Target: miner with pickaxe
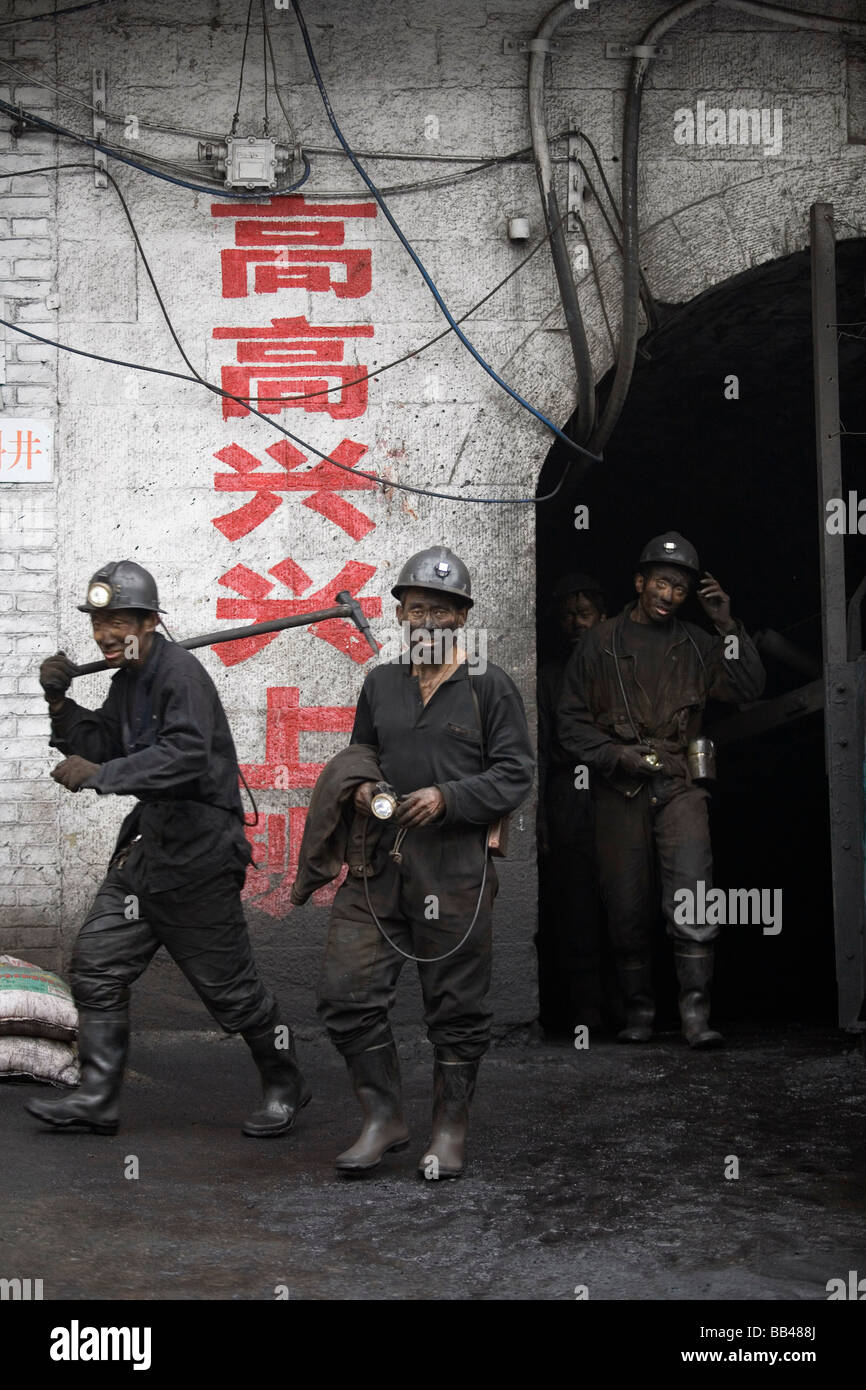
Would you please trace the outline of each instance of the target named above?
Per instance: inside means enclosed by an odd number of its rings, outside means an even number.
[[[88,710],[65,695],[72,679],[83,672],[61,651],[42,663],[39,674],[51,716],[51,745],[67,755],[51,774],[65,789],[138,797],[137,804],[124,820],[109,867],[75,943],[70,974],[79,1016],[80,1087],[66,1098],[28,1101],[27,1110],[53,1127],[111,1134],[118,1128],[119,1098],[128,1044],[130,988],[163,944],[223,1031],[243,1035],[263,1080],[263,1104],[243,1125],[244,1135],[267,1137],[287,1133],[312,1095],[297,1064],[292,1034],[271,991],[262,983],[253,956],[240,897],[251,852],[244,830],[237,756],[228,722],[212,678],[185,647],[230,639],[230,634],[212,634],[185,644],[169,642],[156,629],[161,611],[153,576],[131,560],[104,565],[93,577],[80,610],[87,613],[105,663],[117,669],[102,707]],[[295,625],[320,615],[257,627]]]

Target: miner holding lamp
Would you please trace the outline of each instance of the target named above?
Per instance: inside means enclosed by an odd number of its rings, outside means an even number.
[[[710,573],[702,574],[695,548],[676,531],[652,538],[641,554],[633,581],[637,597],[617,616],[588,631],[566,667],[557,718],[559,741],[577,763],[587,767],[595,807],[597,864],[627,1020],[619,1041],[641,1043],[650,1039],[655,1018],[651,942],[657,914],[656,875],[661,879],[662,909],[674,950],[683,1034],[692,1048],[716,1047],[724,1040],[709,1024],[716,923],[679,921],[674,894],[685,888],[695,895],[697,882],[712,886],[712,859],[707,808],[708,790],[694,756],[699,750],[702,715],[707,699],[743,703],[759,699],[766,676],[755,645],[741,623],[732,618],[729,597]],[[692,590],[715,629],[715,636],[677,616]]]
[[[396,661],[381,664],[366,677],[358,702],[350,746],[331,761],[365,757],[382,782],[357,762],[349,807],[367,849],[336,894],[319,988],[319,1013],[347,1066],[364,1117],[359,1139],[335,1160],[339,1171],[356,1174],[376,1167],[387,1152],[406,1148],[410,1137],[402,1112],[399,1064],[388,1015],[404,959],[417,960],[428,1036],[434,1048],[433,1133],[417,1169],[425,1178],[456,1178],[463,1170],[469,1108],[481,1059],[489,1045],[491,1013],[487,1007],[492,951],[492,907],[498,880],[489,852],[490,827],[521,805],[533,782],[534,758],[522,700],[512,678],[491,662],[473,672],[454,642],[473,604],[467,566],[446,547],[436,546],[410,557],[392,589],[407,648]],[[296,890],[304,874],[308,839],[306,829]],[[315,824],[317,786],[307,828]]]

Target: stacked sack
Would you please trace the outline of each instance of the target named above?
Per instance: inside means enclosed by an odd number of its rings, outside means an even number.
[[[0,955],[0,1077],[24,1077],[56,1085],[75,1086],[79,1080],[79,1070],[74,1043],[78,1027],[77,1011],[69,988],[58,975],[9,955]]]

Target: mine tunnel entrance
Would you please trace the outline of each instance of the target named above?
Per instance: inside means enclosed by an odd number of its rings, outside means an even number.
[[[559,577],[569,572],[587,572],[601,580],[612,616],[633,596],[634,562],[650,536],[677,529],[696,545],[702,566],[719,580],[751,635],[771,628],[797,647],[802,668],[762,651],[767,673],[766,699],[804,686],[822,668],[817,474],[813,399],[809,251],[748,271],[682,306],[659,306],[659,326],[642,339],[626,408],[605,450],[605,462],[566,483],[554,500],[537,506],[537,596],[539,663],[556,655],[558,637],[550,598]],[[765,935],[760,926],[724,926],[717,955],[714,1016],[724,1019],[836,1022],[836,994],[827,779],[825,771],[821,709],[783,726],[720,748],[711,820],[717,886],[782,889],[782,931]],[[844,487],[864,494],[866,426],[866,242],[856,239],[837,246],[840,404]],[[561,985],[551,959],[543,869],[541,864],[539,955],[542,1023],[549,1028],[563,1027]],[[660,920],[658,942],[659,1026],[676,1026],[673,967]],[[866,575],[866,535],[844,540],[848,595]],[[567,452],[559,443],[546,456],[537,494],[549,493],[561,476]],[[681,615],[712,630],[693,597]],[[708,706],[707,727],[730,715],[732,706]],[[575,506],[589,507],[589,529],[575,530]]]

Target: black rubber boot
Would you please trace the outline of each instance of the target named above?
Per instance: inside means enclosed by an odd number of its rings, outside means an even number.
[[[395,1044],[390,1042],[345,1058],[352,1082],[363,1113],[364,1121],[360,1135],[352,1146],[337,1157],[334,1164],[339,1171],[349,1173],[365,1172],[377,1167],[386,1153],[402,1151],[408,1146],[410,1136],[402,1112],[399,1060]]]
[[[297,1064],[293,1035],[288,1025],[276,1025],[258,1033],[243,1033],[243,1037],[249,1047],[262,1078],[263,1090],[263,1106],[244,1122],[241,1132],[250,1137],[276,1137],[287,1133],[292,1129],[297,1113],[312,1099],[312,1094]],[[287,1038],[287,1048],[277,1045]]]
[[[119,1098],[128,1048],[129,1032],[128,1014],[126,1010],[111,1013],[79,1009],[78,1051],[81,1065],[80,1085],[69,1096],[53,1100],[33,1099],[26,1102],[26,1110],[55,1129],[84,1131],[98,1134],[111,1135],[117,1132],[119,1120]]]
[[[676,969],[680,987],[679,1006],[683,1034],[690,1047],[698,1049],[718,1047],[724,1044],[724,1036],[709,1027],[710,999],[709,988],[713,977],[714,951],[712,946],[693,945],[675,950]]]
[[[432,1132],[429,1144],[418,1165],[418,1174],[429,1180],[460,1177],[464,1169],[465,1149],[469,1120],[469,1106],[474,1095],[480,1059],[467,1062],[452,1061],[436,1058],[434,1065],[434,1090]]]
[[[626,1012],[626,1025],[617,1035],[618,1042],[635,1044],[648,1042],[651,1038],[655,1014],[655,1006],[651,962],[647,958],[621,961],[617,967],[617,974],[624,1000]]]

